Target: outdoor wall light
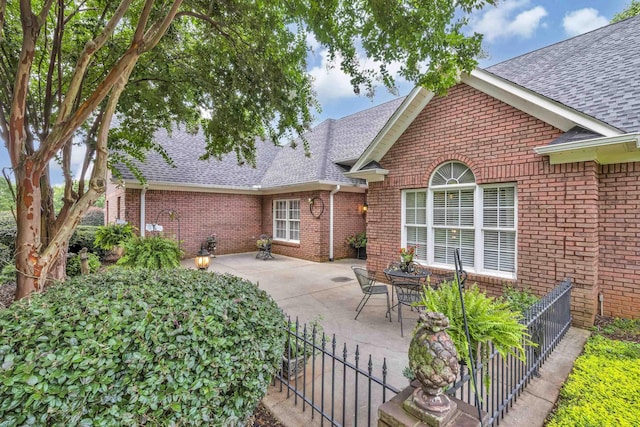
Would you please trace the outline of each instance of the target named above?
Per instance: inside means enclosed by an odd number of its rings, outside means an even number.
[[[210,255],[208,251],[202,246],[200,250],[195,258],[195,263],[196,267],[200,270],[206,270],[209,268],[210,262]]]
[[[308,202],[310,206],[313,206],[314,204],[314,198],[308,198]]]
[[[365,202],[362,207],[362,213],[365,214],[368,212],[368,204]]]

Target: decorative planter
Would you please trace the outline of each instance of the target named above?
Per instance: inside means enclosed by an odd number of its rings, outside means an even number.
[[[282,356],[282,374],[283,378],[290,380],[303,375],[305,369],[306,363],[309,358],[309,356],[306,357],[303,355],[297,357],[291,358],[285,357],[287,356]]]

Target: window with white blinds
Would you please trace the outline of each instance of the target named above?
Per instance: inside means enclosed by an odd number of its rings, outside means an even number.
[[[273,204],[273,214],[274,222],[273,226],[275,239],[288,241],[299,242],[300,238],[300,204],[299,200],[275,200]]]
[[[460,250],[461,258],[465,270],[511,278],[515,278],[516,268],[516,231],[517,205],[516,188],[513,184],[484,186],[476,186],[474,175],[470,168],[460,162],[448,162],[437,169],[432,176],[430,188],[422,190],[407,190],[403,192],[403,246],[412,246],[416,248],[416,259],[437,267],[454,268],[455,249]]]

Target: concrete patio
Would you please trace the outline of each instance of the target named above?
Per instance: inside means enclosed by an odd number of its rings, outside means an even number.
[[[232,274],[257,283],[260,288],[265,290],[292,319],[298,318],[303,323],[321,317],[320,324],[328,335],[335,334],[340,352],[344,342],[351,354],[358,345],[362,358],[372,354],[375,376],[381,377],[380,367],[385,359],[388,367],[387,381],[396,388],[402,388],[409,384],[401,373],[408,364],[407,353],[412,331],[417,319],[417,312],[403,310],[405,336],[401,337],[396,312],[392,313],[392,322],[385,318],[386,302],[384,295],[373,295],[356,321],[354,309],[363,296],[350,266],[355,265],[365,266],[365,261],[351,259],[322,263],[318,263],[276,255],[274,259],[263,261],[255,258],[255,252],[219,256],[211,260],[209,271]],[[572,368],[574,360],[581,352],[590,332],[572,327],[541,369],[542,377],[534,379],[513,408],[500,424],[506,426],[519,426],[526,422],[529,427],[542,426],[548,413],[552,409],[560,388]],[[286,393],[280,393],[272,388],[264,400],[273,412],[288,426],[292,427],[310,424],[310,410],[303,414],[300,407],[293,407],[292,399],[286,400]],[[193,258],[182,261],[185,267],[194,268]]]

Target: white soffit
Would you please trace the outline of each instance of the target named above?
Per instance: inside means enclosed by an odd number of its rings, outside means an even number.
[[[570,142],[559,144],[553,144],[535,148],[534,150],[537,154],[549,156],[551,164],[560,164],[587,161],[594,161],[602,165],[624,163],[640,161],[640,134],[627,134],[610,137],[602,137],[579,141]]]
[[[373,182],[379,182],[384,181],[385,176],[388,175],[389,171],[385,169],[377,168],[379,169],[366,169],[350,172],[345,173],[345,176],[352,178],[357,178],[366,180],[368,183]]]
[[[477,69],[462,76],[461,82],[466,84],[541,120],[565,132],[577,125],[608,137],[623,134],[620,130],[599,120],[564,105],[481,69]]]

